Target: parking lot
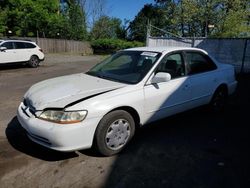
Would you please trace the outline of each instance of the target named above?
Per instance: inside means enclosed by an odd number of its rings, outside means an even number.
[[[16,117],[16,110],[24,94],[31,85],[42,80],[58,76],[83,72],[98,62],[103,56],[56,55],[46,55],[46,61],[41,63],[40,67],[36,69],[29,68],[18,65],[12,66],[0,66],[0,187],[166,187],[177,188],[181,187],[218,188],[225,187],[229,188],[250,187],[250,134],[249,119],[250,113],[249,109],[250,101],[250,75],[243,75],[239,76],[239,86],[235,95],[230,100],[225,112],[218,114],[210,112],[207,108],[201,108],[182,113],[146,126],[140,129],[127,148],[120,155],[109,157],[102,157],[89,150],[67,153],[58,152],[47,149],[32,142],[27,138]]]

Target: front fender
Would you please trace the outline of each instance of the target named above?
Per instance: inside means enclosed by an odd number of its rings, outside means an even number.
[[[111,93],[103,94],[103,95],[92,98],[86,101],[83,101],[75,105],[68,108],[66,109],[69,110],[87,110],[88,112],[87,118],[101,118],[108,113],[113,110],[124,106],[133,108],[138,114],[140,119],[142,120],[143,119],[144,109],[144,95],[143,90],[139,89],[137,90],[117,94],[111,95],[109,94]]]

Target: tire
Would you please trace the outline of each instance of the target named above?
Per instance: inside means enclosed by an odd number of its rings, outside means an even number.
[[[133,136],[135,132],[135,123],[133,117],[127,112],[123,110],[117,110],[111,112],[104,116],[98,125],[98,126],[95,133],[94,141],[93,145],[95,150],[102,155],[106,156],[110,156],[118,153],[126,146]]]
[[[37,68],[39,65],[40,61],[38,57],[34,55],[32,56],[31,57],[29,61],[28,60],[28,65],[33,68]]]
[[[216,112],[220,112],[224,111],[225,108],[227,103],[227,99],[228,95],[227,90],[225,87],[219,87],[215,92],[210,103],[210,108],[211,106],[212,111]]]

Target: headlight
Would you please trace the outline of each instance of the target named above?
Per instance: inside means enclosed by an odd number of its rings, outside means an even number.
[[[42,119],[48,121],[49,121],[61,124],[69,124],[76,123],[80,122],[84,120],[87,114],[87,111],[70,111],[52,110],[45,110],[45,111],[41,113],[41,115],[37,118]]]

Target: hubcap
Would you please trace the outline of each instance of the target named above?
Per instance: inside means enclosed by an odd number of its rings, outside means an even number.
[[[107,147],[112,150],[117,150],[123,147],[127,142],[130,135],[130,125],[128,121],[124,119],[119,119],[115,121],[109,126],[109,127],[106,134],[106,139],[105,137]]]
[[[225,102],[225,95],[223,91],[219,91],[221,92],[218,92],[214,99],[213,106],[216,108],[220,108],[224,106]]]
[[[31,64],[35,66],[38,64],[38,61],[36,57],[32,57],[31,60]]]

